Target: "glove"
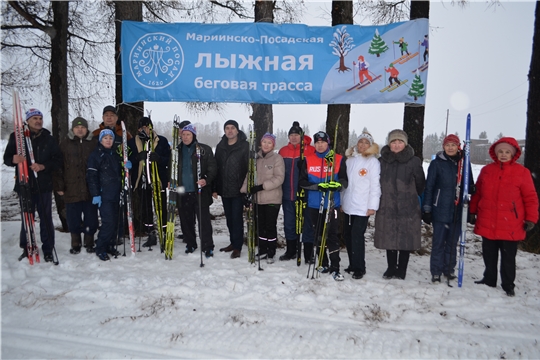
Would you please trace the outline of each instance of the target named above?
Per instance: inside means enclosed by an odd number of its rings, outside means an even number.
[[[98,207],[100,207],[102,202],[101,200],[101,196],[94,196],[92,200],[92,204],[96,205],[97,203]]]
[[[432,214],[429,212],[424,212],[422,216],[422,219],[426,224],[431,225],[432,221]]]
[[[523,227],[523,228],[526,232],[530,231],[534,228],[535,224],[533,222],[529,221],[525,221]]]
[[[319,183],[318,186],[319,191],[325,192],[328,191],[340,191],[342,186],[341,185],[339,182],[331,181],[332,182],[324,183]]]
[[[146,161],[146,160],[148,156],[148,151],[142,151],[138,154],[137,159],[140,161]]]
[[[128,170],[132,168],[132,164],[131,161],[128,160],[125,164],[125,168],[129,169]]]
[[[469,213],[467,217],[467,222],[473,225],[476,223],[476,214],[473,214]]]
[[[155,152],[151,152],[149,158],[149,159],[151,162],[155,162],[159,161],[161,157]]]
[[[254,194],[260,191],[264,190],[263,187],[263,185],[256,185],[251,188],[249,192],[250,194]]]

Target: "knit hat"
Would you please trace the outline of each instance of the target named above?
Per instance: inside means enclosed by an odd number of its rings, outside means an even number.
[[[43,115],[41,111],[37,109],[33,108],[30,108],[26,113],[26,120],[27,120],[33,116],[39,116],[43,117]]]
[[[71,130],[77,126],[81,125],[88,129],[88,124],[87,120],[81,117],[76,117],[72,122]]]
[[[187,125],[182,128],[182,132],[185,131],[190,131],[195,137],[197,134],[196,127],[195,127],[191,124],[189,124]]]
[[[453,134],[449,134],[451,135],[446,136],[443,141],[443,147],[448,143],[454,143],[458,145],[459,148],[460,144],[460,140],[458,136]]]
[[[319,141],[324,141],[328,143],[329,145],[331,142],[331,141],[328,134],[322,131],[320,131],[313,135],[314,143],[318,142]]]
[[[114,140],[114,134],[112,130],[108,129],[104,129],[100,132],[99,137],[99,141],[100,143],[103,138],[103,137],[108,135],[113,137]]]
[[[106,106],[105,106],[103,110],[103,114],[104,114],[109,111],[114,112],[112,113],[117,114],[116,108],[114,106],[110,105]]]
[[[288,133],[288,135],[295,134],[301,135],[303,132],[302,128],[301,128],[299,123],[298,121],[294,121],[291,128],[290,129]]]
[[[262,142],[262,140],[267,139],[271,141],[274,147],[275,147],[276,141],[276,136],[268,132],[264,134],[261,139],[261,144]]]
[[[374,140],[371,134],[367,132],[362,132],[358,138],[357,142],[358,142],[362,139],[367,139],[369,142],[371,147],[372,144],[373,146]]]
[[[230,119],[232,120],[227,120],[224,125],[224,130],[227,125],[231,125],[235,126],[238,131],[239,129],[239,125],[237,121]]]
[[[513,157],[516,153],[517,149],[513,146],[510,144],[506,142],[501,142],[496,145],[494,150],[496,155],[499,149],[509,150]]]
[[[191,124],[192,123],[188,120],[185,120],[181,122],[180,121],[179,128],[182,129],[187,125]]]
[[[153,124],[150,118],[148,117],[143,117],[139,119],[138,124],[138,128],[140,128],[144,126],[153,126]]]
[[[394,129],[396,130],[392,130],[388,135],[388,144],[389,144],[396,140],[400,140],[404,142],[407,147],[408,143],[408,136],[405,131],[404,131],[400,129]]]

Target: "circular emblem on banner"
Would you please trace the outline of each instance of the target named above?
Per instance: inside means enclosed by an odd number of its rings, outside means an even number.
[[[162,89],[172,84],[178,77],[182,71],[184,63],[184,57],[183,50],[179,42],[171,35],[164,33],[149,33],[139,38],[131,50],[129,56],[130,69],[133,77],[141,86],[151,89]]]
[[[363,168],[359,170],[358,174],[362,177],[366,176],[368,174],[368,170],[365,168]]]

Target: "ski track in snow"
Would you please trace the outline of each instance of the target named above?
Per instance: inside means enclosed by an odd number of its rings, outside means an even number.
[[[386,268],[385,252],[375,249],[372,242],[373,227],[369,226],[366,241],[367,275],[361,280],[354,280],[345,272],[346,281],[336,282],[326,273],[316,280],[306,279],[307,265],[297,267],[294,261],[278,262],[271,265],[261,262],[263,272],[247,262],[247,249],[243,248],[241,259],[232,260],[218,249],[229,244],[224,218],[219,216],[214,223],[215,258],[204,259],[205,266],[200,268],[200,252],[185,255],[182,240],[176,240],[174,259],[167,262],[157,248],[130,255],[102,263],[94,254],[69,255],[70,235],[56,231],[56,247],[60,262],[59,266],[43,263],[30,266],[27,261],[18,262],[18,234],[20,225],[10,192],[4,188],[2,194],[1,253],[2,269],[2,358],[101,358],[379,358],[539,358],[540,295],[539,290],[540,267],[537,255],[518,251],[517,266],[516,297],[508,298],[500,287],[495,289],[472,283],[482,276],[483,266],[478,238],[469,232],[466,254],[464,283],[462,288],[430,284],[429,255],[412,255],[406,280],[383,280],[382,274]],[[220,215],[222,211],[219,202],[212,206],[212,214]],[[343,249],[341,268],[348,267],[347,255]],[[10,169],[2,166],[3,187]],[[279,248],[277,257],[285,251]]]

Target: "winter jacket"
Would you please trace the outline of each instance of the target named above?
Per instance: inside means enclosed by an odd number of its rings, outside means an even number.
[[[202,188],[201,193],[201,197],[202,207],[208,207],[213,203],[212,194],[212,185],[215,180],[217,173],[217,165],[211,148],[207,145],[194,141],[191,146],[200,146],[201,166],[201,178],[206,180],[207,185]],[[182,181],[183,167],[183,158],[182,151],[186,149],[185,145],[181,141],[178,147],[178,166],[177,170],[178,172],[177,176],[178,186],[184,186]],[[193,185],[195,189],[198,189],[198,185],[196,184],[198,180],[197,173],[198,175],[197,166],[198,161],[196,149],[191,156],[191,169],[193,176]],[[177,203],[180,204],[179,200]]]
[[[442,150],[429,165],[423,202],[423,211],[428,212],[432,214],[432,221],[446,223],[457,223],[461,222],[462,214],[462,199],[464,178],[461,179],[459,199],[457,209],[455,203],[459,162],[451,158]],[[474,193],[474,182],[472,174],[472,170],[469,166],[469,194]]]
[[[218,169],[216,181],[214,183],[214,191],[223,197],[228,198],[241,196],[240,190],[248,170],[249,145],[245,134],[239,130],[237,140],[233,145],[228,145],[228,138],[224,135],[216,147],[215,157]]]
[[[422,162],[419,158],[414,156],[414,149],[408,144],[400,153],[393,153],[388,146],[384,146],[381,151],[381,156],[379,160],[381,165],[380,181],[382,194],[379,209],[375,218],[375,229],[374,244],[377,249],[413,251],[421,247],[421,216],[419,196],[423,192],[425,185],[425,176],[422,166]]]
[[[520,241],[525,239],[526,234],[523,227],[525,221],[537,222],[539,217],[538,208],[538,196],[529,170],[516,162],[521,154],[521,150],[514,138],[502,137],[490,147],[489,153],[494,162],[483,167],[479,175],[476,186],[476,192],[472,197],[470,205],[470,212],[478,215],[474,230],[476,234],[492,240],[499,240]],[[516,148],[516,153],[510,161],[502,163],[498,160],[494,148],[501,142],[508,143]]]
[[[158,173],[160,180],[162,189],[165,189],[168,185],[170,177],[169,162],[170,162],[171,150],[167,139],[163,136],[158,135],[155,131],[152,132],[154,139],[154,152],[159,155],[159,159],[157,162]],[[139,153],[143,151],[143,149],[150,151],[141,139],[139,134],[128,141],[128,146],[130,154],[129,158],[132,163],[132,168],[130,172],[131,183],[133,188],[141,187],[140,186],[142,182],[141,177],[144,171],[146,175],[146,161],[139,161],[138,157]]]
[[[263,185],[263,190],[258,192],[255,198],[256,203],[263,205],[270,204],[281,204],[283,195],[282,192],[282,186],[285,176],[285,167],[283,159],[279,154],[272,151],[263,156],[262,151],[259,151],[256,163],[257,171],[256,185]],[[240,192],[247,193],[247,175]]]
[[[35,163],[44,165],[45,169],[41,171],[37,172],[37,182],[33,171],[28,169],[29,178],[32,194],[53,192],[53,173],[62,167],[62,156],[58,144],[47,129],[41,129],[38,133],[31,132],[31,141]],[[18,165],[13,163],[13,156],[17,153],[14,133],[11,133],[4,154],[4,163],[8,166],[16,167],[16,179],[18,179]],[[25,144],[27,163],[29,168],[31,162],[29,152]],[[19,184],[16,180],[14,190],[19,193]]]
[[[102,144],[98,144],[98,146],[90,155],[88,159],[86,178],[91,197],[100,196],[102,201],[119,201],[122,183],[122,169],[120,159],[114,148],[108,149],[104,148]]]
[[[330,151],[329,149],[323,153],[316,152],[305,157],[305,164],[300,171],[299,186],[308,190],[308,207],[318,209],[320,205],[322,197],[322,192],[318,190],[318,184],[326,182],[335,181],[339,182],[342,186],[342,190],[346,188],[348,184],[347,177],[347,169],[345,161],[341,155],[335,153],[334,166],[332,170],[327,166],[325,157]],[[340,199],[340,192],[334,192],[334,208],[339,208],[341,204]],[[324,209],[328,208],[328,198],[325,196]]]
[[[282,186],[283,196],[283,200],[294,201],[296,200],[296,194],[298,189],[299,171],[300,167],[304,164],[299,164],[300,160],[300,149],[301,145],[299,144],[295,146],[290,143],[279,150],[279,154],[283,158],[285,167],[285,179]],[[311,138],[304,134],[304,157],[315,153],[315,148],[309,144],[311,144]]]
[[[96,148],[98,143],[96,139],[91,132],[88,132],[86,137],[82,138],[75,136],[72,130],[69,130],[67,138],[62,141],[60,145],[60,149],[63,157],[63,167],[56,172],[54,177],[55,183],[55,191],[60,191],[64,192],[64,199],[65,203],[72,203],[91,200],[86,181],[87,162],[90,155]]]
[[[358,154],[356,146],[347,150],[345,154],[347,159],[346,161],[347,169],[348,187],[341,194],[342,209],[347,215],[367,216],[367,209],[378,210],[381,194],[380,181],[380,164],[376,156],[379,151],[379,146],[375,143],[362,154]]]

